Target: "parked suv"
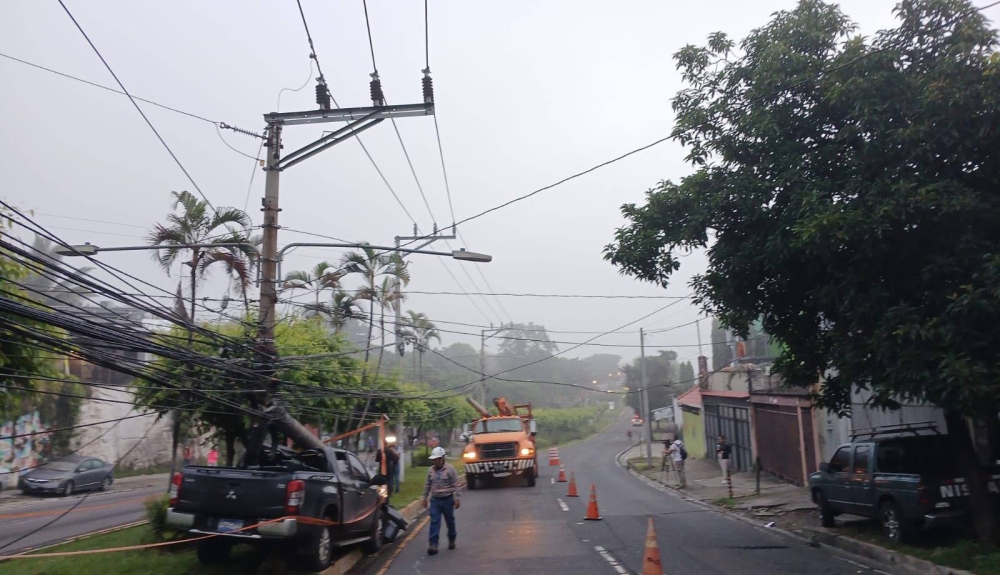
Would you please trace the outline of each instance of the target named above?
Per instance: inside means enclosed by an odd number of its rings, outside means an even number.
[[[835,527],[835,515],[845,513],[878,519],[887,538],[894,542],[910,540],[919,530],[943,526],[970,526],[967,486],[960,473],[947,436],[937,434],[930,426],[908,429],[914,435],[900,436],[900,429],[891,430],[897,435],[890,437],[881,436],[884,432],[871,432],[854,436],[854,442],[840,446],[830,460],[820,465],[820,471],[809,475],[809,486],[813,501],[818,505],[823,527]],[[1000,496],[1000,477],[994,469],[988,478],[988,487],[994,497]]]

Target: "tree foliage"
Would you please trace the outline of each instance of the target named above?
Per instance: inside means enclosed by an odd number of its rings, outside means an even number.
[[[677,119],[674,136],[687,147],[696,172],[677,183],[665,180],[647,194],[647,204],[622,207],[629,224],[618,231],[605,256],[625,273],[666,286],[686,249],[707,248],[709,269],[692,282],[701,307],[744,336],[757,318],[783,345],[775,367],[791,384],[810,385],[826,372],[820,402],[841,411],[848,409],[852,384],[872,389],[874,405],[894,407],[900,399],[927,400],[955,414],[995,418],[1000,402],[995,344],[1000,318],[1000,208],[997,192],[1000,146],[1000,60],[995,53],[996,33],[966,0],[905,0],[895,8],[899,24],[868,39],[855,34],[855,26],[834,4],[804,0],[793,10],[780,12],[737,45],[722,33],[711,35],[706,47],[686,46],[674,56],[687,86],[672,100]],[[952,433],[964,434],[961,416],[948,420]]]

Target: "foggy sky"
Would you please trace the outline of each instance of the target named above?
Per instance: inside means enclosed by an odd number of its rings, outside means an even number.
[[[430,1],[430,65],[434,78],[437,114],[457,219],[461,219],[665,136],[674,124],[669,101],[682,84],[670,56],[687,43],[703,44],[709,33],[722,30],[738,41],[776,10],[794,8],[794,0],[689,2],[671,1],[478,2]],[[91,242],[103,246],[139,244],[148,229],[168,214],[170,190],[194,190],[126,98],[0,58],[0,106],[5,112],[0,144],[4,181],[0,197],[36,212],[36,219],[69,243]],[[67,1],[69,7],[125,85],[135,95],[253,131],[263,131],[262,114],[276,110],[279,89],[305,87],[299,92],[283,91],[280,111],[316,109],[307,41],[294,1]],[[691,172],[680,146],[670,142],[462,226],[468,248],[495,256],[482,270],[495,291],[576,294],[687,295],[689,278],[705,268],[704,254],[689,255],[671,288],[664,290],[623,277],[601,257],[621,219],[620,204],[642,201],[643,193],[662,179],[677,179]],[[411,235],[412,225],[355,142],[346,142],[282,173],[280,225],[349,240],[391,245],[395,235]],[[650,313],[669,301],[502,298],[501,302],[461,296],[411,295],[403,308],[425,312],[431,319],[480,324],[533,321],[556,331],[606,331]],[[211,125],[147,105],[141,106],[214,205],[245,207],[258,225],[264,178],[255,162],[226,148]],[[0,24],[0,52],[109,86],[115,83],[56,1],[8,0]],[[427,213],[390,123],[386,121],[362,137],[384,174],[424,231],[451,223],[431,117],[397,120],[435,218]],[[361,1],[302,0],[321,64],[333,94],[341,106],[369,106],[368,75],[372,71]],[[418,103],[424,58],[423,2],[374,0],[369,5],[376,60],[389,103]],[[442,259],[459,283],[431,256],[412,257],[410,289],[421,291],[492,291],[472,265]],[[636,345],[638,327],[661,328],[692,322],[699,314],[684,301],[600,343]],[[840,3],[865,34],[893,25],[891,1],[855,0]],[[101,259],[172,292],[177,286],[145,254],[106,254]],[[650,337],[648,345],[672,347],[683,360],[698,356],[694,325]],[[285,271],[310,267],[323,258],[338,261],[341,251],[300,249],[285,261]],[[337,125],[286,127],[285,154]],[[260,141],[224,131],[227,143],[254,156]],[[606,351],[634,358],[638,349],[585,347],[567,353],[572,358]],[[226,286],[217,274],[198,295],[221,296]],[[278,243],[320,240],[284,229]],[[593,335],[552,333],[553,340],[583,341]],[[445,333],[443,344],[479,339]],[[439,324],[441,328],[478,333],[478,328]],[[702,322],[702,336],[707,344],[709,322]],[[258,170],[248,195],[251,171]]]

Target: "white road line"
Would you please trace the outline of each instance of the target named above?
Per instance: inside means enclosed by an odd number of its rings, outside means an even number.
[[[554,485],[555,481],[555,478],[554,477],[550,479],[550,484]]]
[[[595,546],[595,550],[608,562],[617,573],[624,575],[628,575],[628,571],[619,563],[611,553],[601,546]]]
[[[560,507],[564,512],[568,512],[569,510],[568,506],[561,498],[557,498],[557,501]]]

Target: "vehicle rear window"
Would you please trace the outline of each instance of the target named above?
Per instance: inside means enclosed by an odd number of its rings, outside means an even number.
[[[885,473],[918,474],[923,476],[940,477],[953,477],[961,475],[946,436],[917,436],[887,439],[879,443],[877,461],[879,471]]]

